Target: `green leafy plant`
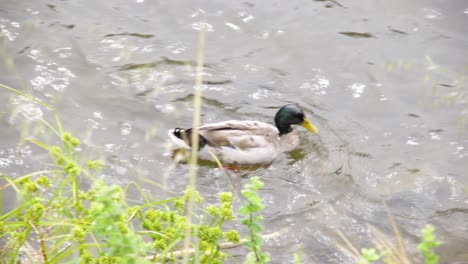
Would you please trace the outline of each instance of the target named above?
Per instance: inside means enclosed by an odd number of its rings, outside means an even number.
[[[167,199],[157,199],[144,192],[138,184],[132,182],[124,188],[116,185],[110,185],[97,177],[105,164],[101,161],[84,159],[79,140],[69,132],[64,131],[60,119],[51,106],[12,88],[8,87],[12,92],[52,111],[55,117],[55,124],[41,117],[38,121],[55,137],[49,137],[50,133],[41,133],[47,140],[41,140],[35,137],[27,137],[24,144],[32,143],[46,151],[52,161],[44,161],[42,170],[18,177],[0,174],[0,191],[10,188],[16,192],[15,208],[7,212],[0,212],[0,243],[4,245],[0,250],[0,263],[15,263],[26,261],[33,263],[63,263],[69,261],[84,263],[168,263],[179,262],[182,256],[190,256],[188,261],[198,263],[223,263],[229,255],[223,250],[226,245],[232,246],[240,243],[241,239],[237,231],[225,227],[227,222],[235,219],[232,209],[234,195],[228,191],[219,193],[218,205],[206,204],[200,194],[189,186],[183,195]],[[188,251],[182,243],[186,236],[188,208],[195,218],[190,227],[191,242]],[[129,206],[126,194],[129,188],[135,188],[139,191],[143,201]],[[194,201],[193,208],[189,208],[188,202],[191,197]]]
[[[418,249],[420,250],[424,257],[425,261],[426,264],[437,264],[439,259],[437,255],[433,250],[437,247],[443,243],[439,241],[438,241],[434,233],[435,229],[432,225],[428,224],[422,229],[422,231],[423,241],[418,245]]]
[[[196,238],[196,243],[192,244],[194,250],[190,255],[200,263],[222,263],[228,256],[222,252],[222,241],[237,244],[241,241],[237,230],[223,230],[224,223],[235,219],[232,209],[233,195],[228,192],[219,193],[219,205],[202,205],[203,199],[198,192],[188,187],[183,196],[164,200],[150,200],[141,192],[146,202],[136,206],[130,206],[126,203],[125,192],[120,186],[106,184],[103,180],[97,180],[93,177],[85,177],[89,173],[88,169],[99,169],[103,166],[102,162],[96,160],[85,162],[89,168],[81,166],[75,155],[77,144],[70,143],[79,141],[67,132],[62,138],[65,147],[50,146],[36,139],[29,140],[47,150],[55,161],[56,170],[45,170],[14,179],[5,175],[1,176],[8,181],[0,189],[11,187],[17,191],[19,205],[13,210],[0,217],[1,239],[8,241],[1,253],[1,261],[7,263],[15,263],[22,255],[27,254],[29,259],[49,263],[60,263],[77,251],[81,263],[149,263],[153,261],[169,263],[178,261],[184,251],[182,243],[185,234],[187,201],[192,194],[195,198],[196,205],[200,207],[197,223],[192,225],[192,237]],[[79,183],[84,177],[93,182],[92,187],[86,191],[81,189]],[[143,242],[145,237],[152,238],[152,243]],[[40,252],[33,250],[35,243],[40,247]],[[135,223],[141,223],[141,229],[135,227]],[[25,252],[27,246],[29,251]]]
[[[102,167],[102,162],[96,160],[88,161],[89,169],[83,166],[84,162],[79,161],[79,140],[67,132],[62,132],[60,138],[62,146],[55,145],[51,146],[35,138],[28,138],[28,141],[48,151],[54,163],[47,166],[55,168],[32,173],[15,179],[6,175],[1,176],[7,181],[0,189],[11,187],[17,192],[17,207],[0,217],[3,228],[1,239],[8,241],[1,253],[2,262],[14,263],[25,255],[34,262],[57,263],[61,262],[74,253],[79,252],[80,263],[92,263],[106,260],[119,262],[134,263],[145,253],[142,238],[134,232],[132,226],[127,224],[126,205],[123,190],[117,186],[109,186],[91,176],[91,170],[96,170]],[[82,180],[91,180],[95,182],[90,189],[84,190],[79,187]]]
[[[374,248],[369,248],[371,249],[366,248],[362,248],[361,251],[361,258],[358,263],[361,264],[368,264],[373,263],[381,258],[384,255],[380,252],[379,252]]]
[[[262,252],[261,246],[262,246],[264,241],[260,234],[263,229],[259,223],[263,218],[263,216],[258,214],[265,206],[262,201],[257,192],[262,188],[264,184],[259,179],[259,177],[251,177],[251,184],[245,184],[243,190],[241,191],[242,195],[248,200],[244,204],[239,210],[239,213],[245,218],[241,221],[248,229],[250,234],[247,239],[248,241],[244,244],[250,249],[250,253],[247,256],[245,263],[268,263],[270,259],[267,253]]]
[[[184,254],[192,253],[202,263],[222,263],[228,256],[220,250],[222,249],[221,240],[231,243],[236,244],[240,242],[240,237],[237,231],[233,230],[223,231],[223,225],[226,220],[234,220],[232,208],[232,193],[219,193],[220,206],[210,205],[203,209],[203,214],[207,214],[206,221],[201,221],[196,224],[192,224],[192,231],[191,236],[197,238],[198,244],[193,244],[194,252],[184,252],[183,243],[187,221],[185,214],[188,200],[190,195],[194,195],[196,204],[200,206],[203,200],[199,193],[188,187],[183,197],[179,197],[158,206],[152,206],[148,208],[140,207],[136,209],[136,216],[142,221],[143,233],[151,237],[153,241],[152,246],[154,251],[157,252],[151,259],[158,262],[168,262],[175,261]]]

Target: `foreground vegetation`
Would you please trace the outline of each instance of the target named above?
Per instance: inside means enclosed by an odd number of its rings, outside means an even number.
[[[243,207],[233,211],[234,192],[222,192],[218,194],[218,203],[208,205],[192,185],[188,186],[183,194],[165,199],[147,194],[136,182],[124,186],[111,185],[100,179],[101,171],[105,165],[101,160],[84,160],[80,140],[64,130],[58,115],[51,106],[17,90],[1,85],[4,88],[23,98],[50,110],[54,115],[54,123],[39,117],[38,121],[56,137],[48,142],[28,136],[25,143],[40,147],[49,154],[50,162],[44,162],[44,169],[18,177],[0,174],[0,190],[13,189],[16,195],[15,207],[7,212],[1,212],[0,223],[1,263],[206,263],[223,263],[230,258],[229,248],[243,246],[247,255],[233,262],[254,263],[268,263],[271,257],[262,249],[263,239],[261,235],[261,211],[265,208],[258,193],[264,184],[256,177],[252,177],[241,192],[244,197]],[[374,248],[353,250],[357,262],[363,264],[381,261],[388,263],[410,263],[405,253],[393,247],[387,240],[380,240]],[[441,243],[435,239],[433,226],[426,226],[423,230],[423,242],[418,246],[425,259],[425,263],[438,264],[438,257],[432,250]],[[127,194],[130,189],[139,191],[141,201],[129,201]],[[243,228],[232,229],[240,215]],[[294,256],[295,263],[302,263],[300,256]],[[241,238],[240,231],[248,235]]]
[[[189,262],[212,263],[222,263],[228,256],[222,251],[223,247],[239,244],[241,240],[237,231],[225,229],[225,223],[236,219],[232,209],[233,194],[229,192],[219,193],[219,203],[215,205],[202,205],[203,199],[196,190],[188,187],[183,196],[163,200],[151,199],[135,183],[130,184],[139,190],[144,201],[136,206],[127,203],[126,192],[130,186],[124,188],[114,185],[109,185],[95,177],[93,173],[99,171],[103,165],[99,160],[81,162],[78,157],[79,140],[66,131],[61,136],[62,146],[50,146],[32,137],[27,140],[49,152],[54,164],[49,169],[33,173],[14,179],[5,175],[1,176],[8,182],[0,188],[12,188],[16,191],[18,202],[15,208],[0,217],[2,238],[7,243],[1,253],[2,263],[17,263],[17,259],[28,259],[35,263],[62,263],[67,260],[79,259],[80,263],[154,263],[178,261],[184,256]],[[258,234],[261,229],[257,222],[259,218],[252,215],[264,208],[256,192],[263,184],[254,176],[242,192],[249,199],[239,212],[247,218],[243,221],[251,232],[245,243],[251,251],[251,263],[264,262],[268,259],[267,255],[261,252],[261,239]],[[192,195],[195,201],[193,212],[197,220],[190,227],[192,239],[190,250],[185,249],[182,245],[187,227],[187,203]],[[81,185],[84,181],[92,183],[91,187],[85,190]]]

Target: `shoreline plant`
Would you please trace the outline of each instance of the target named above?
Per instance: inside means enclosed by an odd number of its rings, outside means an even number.
[[[124,188],[106,183],[97,176],[105,164],[99,160],[85,160],[81,158],[80,141],[70,133],[63,130],[60,119],[51,106],[12,88],[8,87],[10,91],[48,108],[54,112],[55,121],[54,125],[42,118],[38,120],[59,137],[59,144],[49,144],[33,137],[28,137],[24,142],[34,144],[49,153],[52,162],[43,164],[46,169],[15,178],[3,173],[0,174],[0,192],[9,187],[16,192],[16,206],[8,212],[0,212],[0,243],[5,244],[0,251],[0,263],[13,263],[28,260],[34,263],[120,263],[168,263],[179,262],[182,255],[188,255],[183,243],[186,234],[189,200],[193,197],[194,202],[190,210],[194,219],[190,229],[190,246],[189,261],[200,263],[221,263],[227,259],[228,253],[223,251],[222,243],[241,245],[241,238],[237,230],[226,228],[226,224],[236,219],[232,208],[234,196],[229,192],[218,193],[219,205],[206,204],[198,192],[189,186],[183,195],[161,200],[152,198],[133,182]],[[131,186],[140,191],[143,202],[133,206],[127,203],[126,192]]]

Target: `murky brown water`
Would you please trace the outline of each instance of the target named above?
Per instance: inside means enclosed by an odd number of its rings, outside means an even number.
[[[267,249],[275,263],[291,263],[295,253],[300,252],[308,263],[353,263],[352,259],[336,247],[341,241],[336,232],[340,229],[358,248],[371,246],[372,235],[366,225],[371,224],[392,235],[386,212],[393,214],[412,255],[419,240],[421,228],[427,223],[433,224],[444,245],[438,250],[442,263],[468,263],[468,96],[468,2],[460,0],[396,1],[366,0],[349,3],[345,1],[150,1],[146,0],[94,1],[4,1],[0,2],[1,55],[0,82],[27,91],[57,107],[66,127],[84,141],[87,148],[99,151],[109,164],[105,179],[121,184],[146,178],[167,183],[170,190],[181,191],[188,182],[186,164],[166,173],[168,165],[166,130],[175,127],[188,127],[191,123],[195,57],[199,23],[208,22],[203,113],[202,119],[205,123],[233,119],[253,119],[270,122],[277,108],[287,102],[298,102],[321,130],[319,138],[303,132],[301,148],[278,159],[269,167],[231,174],[234,184],[238,186],[248,181],[246,177],[259,174],[266,184],[261,194],[267,204],[264,225],[267,233],[282,230],[282,237],[268,240]],[[32,105],[22,106],[16,115],[20,102],[12,101],[5,90],[0,90],[0,170],[18,176],[39,168],[45,155],[40,150],[26,146],[23,150],[25,161],[20,160],[16,150],[25,119],[49,113]],[[198,183],[202,192],[213,197],[217,192],[229,189],[228,182],[219,169],[203,166]],[[148,188],[148,193],[162,191]]]

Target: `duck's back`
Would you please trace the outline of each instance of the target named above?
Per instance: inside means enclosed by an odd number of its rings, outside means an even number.
[[[269,124],[257,121],[245,121],[231,120],[224,122],[211,124],[200,127],[199,132],[208,142],[207,149],[217,155],[219,159],[226,163],[249,164],[257,164],[268,163],[274,160],[279,153],[280,149],[279,142],[279,132],[277,128]]]
[[[278,143],[278,129],[270,124],[256,121],[245,121],[232,120],[228,121],[206,125],[199,127],[199,134],[206,138],[211,145],[216,146],[229,146],[244,149],[257,147],[261,147],[267,144]]]

